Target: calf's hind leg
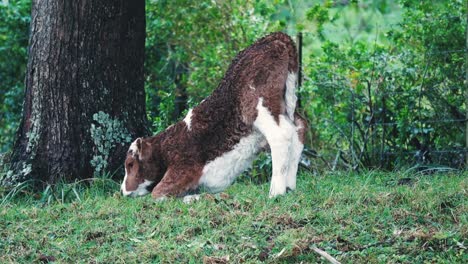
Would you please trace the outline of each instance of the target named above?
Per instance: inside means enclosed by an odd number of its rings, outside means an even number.
[[[287,181],[287,177],[289,170],[290,154],[292,138],[296,132],[296,128],[286,115],[279,115],[278,119],[277,123],[273,116],[267,108],[263,106],[263,101],[261,97],[257,106],[258,114],[256,119],[254,122],[254,127],[260,131],[265,137],[271,149],[272,163],[273,168],[269,196],[272,197],[286,193]]]
[[[299,114],[295,113],[294,115],[294,119],[295,133],[293,133],[291,140],[289,155],[289,167],[286,180],[286,187],[294,191],[296,187],[296,182],[298,167],[304,144],[305,134],[307,126],[307,122]]]

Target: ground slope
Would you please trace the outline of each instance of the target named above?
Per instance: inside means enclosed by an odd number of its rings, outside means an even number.
[[[268,184],[258,185],[244,181],[231,186],[226,192],[214,195],[204,194],[201,200],[190,204],[184,204],[179,198],[156,203],[149,197],[134,199],[124,198],[118,193],[119,185],[111,180],[98,180],[89,188],[82,184],[64,185],[46,191],[39,196],[19,188],[14,198],[4,191],[0,211],[0,263],[42,261],[104,263],[134,263],[138,262],[169,263],[301,263],[327,262],[311,249],[315,246],[325,251],[342,263],[468,263],[467,250],[468,219],[467,210],[468,173],[420,175],[393,173],[365,172],[361,174],[335,173],[319,176],[302,173],[298,181],[298,190],[275,200],[268,199]]]

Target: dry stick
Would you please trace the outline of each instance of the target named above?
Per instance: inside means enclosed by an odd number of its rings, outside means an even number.
[[[342,264],[326,252],[320,249],[315,246],[313,246],[310,248],[320,255],[326,259],[331,263],[336,264]]]

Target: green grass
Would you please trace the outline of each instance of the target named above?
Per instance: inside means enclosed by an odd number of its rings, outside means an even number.
[[[265,263],[326,263],[325,259],[310,249],[315,245],[343,263],[468,263],[467,246],[468,223],[467,214],[467,197],[468,173],[411,176],[395,173],[368,172],[359,174],[343,173],[315,176],[303,172],[299,177],[297,190],[277,199],[268,199],[268,183],[258,185],[247,182],[236,183],[223,193],[214,195],[204,194],[201,200],[190,204],[185,204],[179,199],[172,199],[162,202],[155,202],[149,197],[132,199],[123,197],[118,193],[119,184],[108,180],[98,180],[88,188],[82,184],[66,185],[50,189],[39,195],[27,192],[27,188],[19,190],[15,196],[3,194],[2,205],[0,209],[0,263],[19,262],[25,263],[52,260],[61,263],[81,262],[92,263],[140,263],[144,262],[163,263]],[[410,176],[410,181],[399,180]]]

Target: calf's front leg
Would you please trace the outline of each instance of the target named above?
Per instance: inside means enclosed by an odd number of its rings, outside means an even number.
[[[200,179],[202,170],[199,166],[192,166],[186,167],[168,168],[164,176],[160,182],[156,186],[152,191],[152,197],[155,199],[163,199],[166,197],[180,197],[184,195],[191,190],[195,190],[197,188],[199,180]]]

